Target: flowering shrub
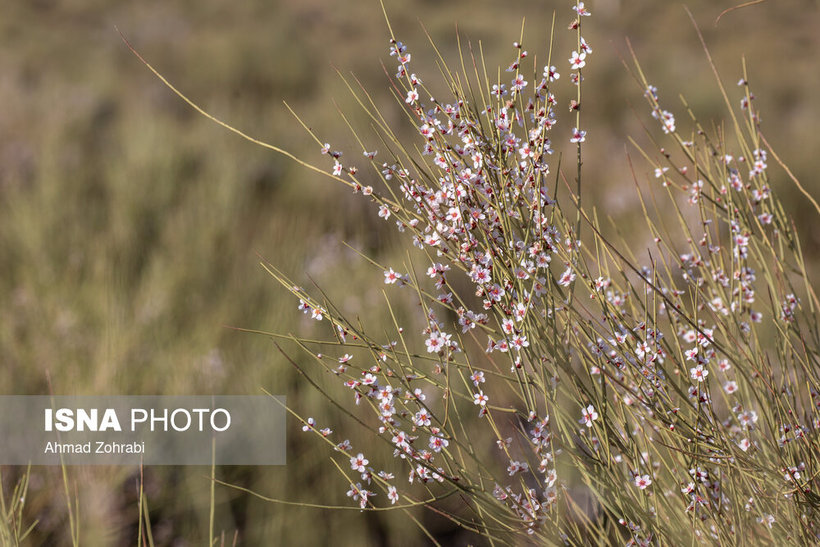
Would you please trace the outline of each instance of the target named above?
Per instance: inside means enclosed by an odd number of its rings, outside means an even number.
[[[763,141],[748,82],[740,80],[740,109],[736,114],[718,78],[732,120],[727,132],[704,129],[687,108],[688,124],[680,124],[636,64],[635,72],[663,143],[655,152],[638,149],[656,176],[637,192],[652,248],[632,249],[582,201],[582,155],[586,140],[581,105],[584,67],[595,59],[592,47],[580,34],[590,11],[579,1],[573,8],[574,50],[534,67],[522,42],[513,43],[513,60],[502,76],[489,77],[482,60],[463,53],[458,72],[439,59],[450,97],[435,99],[415,72],[409,47],[393,38],[388,52],[396,67],[394,87],[398,102],[418,129],[417,142],[400,140],[365,90],[348,86],[380,136],[378,153],[354,131],[367,172],[310,131],[329,160],[327,168],[312,166],[374,203],[374,213],[397,228],[416,249],[405,264],[377,264],[387,291],[409,291],[420,307],[424,323],[421,333],[407,330],[396,320],[374,333],[340,312],[326,296],[297,286],[272,265],[265,268],[299,299],[299,309],[328,327],[324,341],[293,339],[350,390],[353,404],[337,405],[371,430],[375,442],[359,447],[325,425],[332,417],[300,418],[305,430],[330,446],[348,497],[363,510],[390,508],[409,512],[422,505],[495,542],[514,543],[528,536],[539,542],[581,544],[593,539],[646,545],[707,543],[804,544],[820,541],[817,465],[820,394],[818,300],[807,277],[800,245],[789,218],[770,186],[769,163],[778,159]],[[563,167],[552,141],[574,144],[574,170]],[[574,97],[556,98],[550,87],[562,74],[574,84]],[[570,120],[557,113],[569,104]]]

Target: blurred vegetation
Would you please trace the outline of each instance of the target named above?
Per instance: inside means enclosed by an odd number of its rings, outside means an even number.
[[[383,229],[367,204],[286,159],[250,145],[195,114],[151,76],[121,42],[115,24],[150,62],[208,111],[255,136],[319,162],[318,150],[283,107],[285,100],[334,147],[359,154],[335,108],[356,113],[335,71],[355,72],[394,124],[405,123],[389,94],[382,61],[392,75],[394,62],[386,55],[388,34],[376,0],[345,2],[313,0],[230,3],[215,0],[126,2],[40,0],[4,4],[0,27],[0,296],[0,388],[4,394],[257,394],[261,388],[287,395],[291,404],[324,423],[334,411],[298,377],[268,338],[242,334],[225,326],[303,333],[313,327],[296,309],[296,304],[258,265],[261,256],[303,283],[317,282],[349,313],[381,314],[380,274],[343,245],[343,241],[385,260],[399,251],[394,235]],[[633,201],[625,145],[628,134],[644,140],[640,119],[647,118],[640,91],[622,64],[628,37],[665,104],[686,125],[676,95],[683,93],[703,120],[722,121],[721,100],[682,3],[675,2],[592,0],[585,34],[596,53],[585,74],[584,114],[589,130],[585,178],[601,209],[629,226]],[[688,2],[732,93],[745,55],[767,138],[814,196],[820,193],[815,173],[819,148],[820,24],[817,1],[767,2],[715,18],[736,2],[693,0]],[[569,2],[385,0],[397,38],[409,44],[416,72],[434,88],[437,70],[422,24],[448,59],[454,59],[456,29],[476,46],[480,40],[489,67],[508,65],[525,16],[527,50],[544,57],[553,10],[568,19]],[[216,488],[216,531],[247,545],[419,544],[419,533],[406,518],[270,504],[227,488]],[[138,477],[134,469],[74,468],[68,474],[79,500],[82,545],[131,544],[136,541]],[[155,468],[146,470],[145,493],[157,545],[199,545],[208,537],[209,469]],[[345,486],[311,439],[303,439],[295,422],[288,438],[289,464],[283,467],[217,469],[217,477],[273,497],[321,503],[345,503]],[[29,540],[34,544],[64,545],[69,542],[67,506],[59,469],[32,469],[24,519],[40,521]],[[809,258],[820,249],[820,231],[802,219],[809,207],[784,178],[776,189],[787,197]],[[565,25],[558,25],[555,65],[568,76]],[[418,513],[441,539],[455,541],[448,522]],[[10,469],[2,474],[4,491],[10,491],[22,471]]]

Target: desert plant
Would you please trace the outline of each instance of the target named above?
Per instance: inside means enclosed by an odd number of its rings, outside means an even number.
[[[392,79],[395,98],[419,133],[416,143],[401,138],[364,87],[344,81],[370,122],[372,132],[349,127],[367,170],[328,144],[297,116],[329,160],[328,168],[299,161],[371,200],[379,217],[396,225],[412,244],[402,265],[372,263],[382,272],[392,324],[374,325],[345,315],[322,288],[303,289],[272,264],[263,267],[298,298],[301,310],[328,327],[324,338],[268,333],[278,340],[289,340],[314,357],[316,370],[301,369],[305,378],[373,436],[371,445],[356,446],[305,410],[289,409],[328,448],[350,498],[363,511],[403,510],[424,529],[417,510],[427,508],[496,544],[527,540],[553,544],[626,543],[667,545],[700,542],[735,544],[810,544],[819,540],[817,463],[820,395],[818,301],[807,274],[798,236],[770,181],[792,176],[765,141],[746,77],[739,82],[740,113],[714,71],[730,117],[727,125],[702,126],[684,100],[679,122],[635,62],[631,71],[658,125],[646,131],[656,148],[633,145],[656,178],[634,183],[645,227],[645,242],[626,239],[616,223],[582,200],[592,183],[582,177],[586,137],[582,105],[583,73],[594,52],[581,33],[590,11],[578,1],[570,27],[575,43],[568,60],[574,95],[560,99],[551,90],[567,55],[553,54],[554,22],[546,64],[536,64],[523,45],[523,29],[508,69],[488,72],[481,52],[462,44],[456,68],[438,56],[447,99],[437,98],[413,70],[410,50],[391,33],[389,53],[398,66]],[[398,317],[391,301],[413,299],[422,315],[421,336]],[[336,376],[353,396],[341,401],[312,378],[319,370]],[[572,161],[552,147],[570,141]],[[286,150],[253,140],[282,154]]]

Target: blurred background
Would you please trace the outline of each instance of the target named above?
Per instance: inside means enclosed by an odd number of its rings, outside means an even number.
[[[341,244],[345,241],[383,261],[401,255],[400,241],[367,203],[291,161],[242,140],[201,117],[166,89],[124,46],[115,25],[156,68],[203,108],[246,132],[324,166],[328,160],[282,105],[285,100],[326,141],[356,160],[361,155],[336,109],[341,108],[376,143],[335,71],[356,74],[401,134],[415,134],[390,95],[383,62],[392,76],[396,63],[387,54],[389,36],[377,0],[165,1],[36,0],[4,3],[0,26],[0,393],[10,394],[259,394],[261,389],[284,395],[297,410],[335,428],[345,428],[335,410],[306,385],[267,337],[242,334],[227,326],[305,334],[315,327],[296,308],[296,303],[258,264],[267,259],[302,284],[314,279],[350,314],[382,315],[381,274]],[[587,195],[627,227],[635,223],[633,189],[626,158],[628,134],[644,140],[642,122],[658,133],[639,88],[623,65],[628,37],[665,107],[677,114],[679,130],[690,130],[677,95],[684,94],[704,125],[723,124],[727,113],[682,2],[589,0],[584,35],[594,50],[585,70],[583,114],[588,132],[585,165]],[[811,193],[820,197],[816,155],[820,147],[820,20],[817,0],[763,3],[717,16],[736,1],[692,0],[686,3],[706,38],[736,108],[743,93],[736,86],[744,56],[767,138]],[[384,0],[396,35],[413,52],[413,70],[434,89],[440,89],[434,54],[422,29],[427,28],[446,58],[455,62],[456,32],[482,47],[489,67],[507,67],[526,17],[525,48],[544,65],[552,13],[557,12],[555,63],[562,75],[557,92],[569,100],[568,59],[573,43],[571,2],[520,0]],[[272,504],[234,490],[216,488],[215,530],[245,545],[417,545],[424,539],[405,517]],[[137,472],[132,469],[71,468],[69,475],[83,545],[129,545],[137,541]],[[295,421],[289,434],[287,467],[217,469],[217,477],[272,497],[323,504],[346,504],[347,487],[314,439],[306,438]],[[209,533],[209,469],[153,468],[145,471],[145,489],[156,545],[203,545]],[[68,505],[59,469],[35,468],[23,518],[37,523],[30,544],[70,545]],[[770,160],[774,186],[793,213],[808,257],[817,256],[820,238],[810,207]],[[462,544],[469,540],[427,511],[417,515],[443,541]],[[5,497],[23,470],[3,467]],[[573,124],[563,101],[558,113],[561,126]],[[650,167],[638,161],[638,176],[652,176]]]

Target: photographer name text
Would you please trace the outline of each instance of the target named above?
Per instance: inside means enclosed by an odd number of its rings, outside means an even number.
[[[63,443],[50,441],[46,443],[43,453],[50,454],[145,454],[145,442],[130,442],[126,443],[97,441],[93,442],[89,441],[84,443]]]

